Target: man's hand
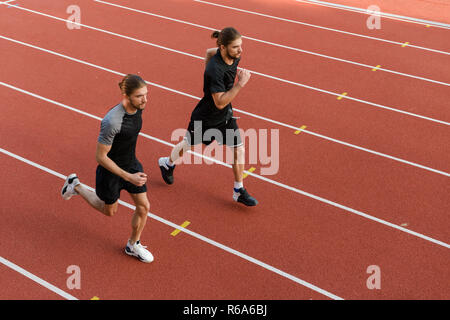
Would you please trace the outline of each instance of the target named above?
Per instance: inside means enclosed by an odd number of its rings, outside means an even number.
[[[248,70],[244,69],[239,69],[237,73],[238,79],[238,84],[242,87],[244,87],[249,80],[251,76],[251,74]]]
[[[139,172],[131,174],[117,166],[117,164],[107,156],[108,153],[111,149],[111,145],[105,145],[101,143],[97,144],[96,158],[97,162],[106,169],[111,172],[125,180],[137,186],[142,186],[146,183],[147,179],[147,175],[145,173]]]
[[[130,174],[128,177],[128,181],[133,184],[139,187],[143,186],[146,182],[147,180],[147,176],[146,174],[141,172],[136,172],[138,173]]]
[[[230,90],[226,92],[222,92],[212,93],[212,96],[215,104],[218,109],[222,109],[230,103],[236,96],[240,90],[240,89],[244,87],[249,80],[251,76],[250,72],[248,70],[244,69],[238,69],[237,73],[238,81],[236,86],[235,86]]]

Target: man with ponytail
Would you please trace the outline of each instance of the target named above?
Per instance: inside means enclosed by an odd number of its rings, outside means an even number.
[[[127,74],[119,84],[123,99],[107,113],[101,122],[101,128],[97,143],[96,158],[98,164],[96,172],[96,191],[92,192],[80,183],[79,179],[75,173],[68,176],[61,191],[63,199],[68,200],[75,195],[79,195],[96,210],[107,216],[111,217],[117,212],[119,199],[121,190],[124,189],[129,193],[135,204],[136,208],[131,223],[132,231],[124,252],[141,260],[148,263],[154,260],[153,256],[140,242],[140,237],[147,220],[147,216],[150,206],[146,193],[147,189],[146,185],[147,177],[140,162],[136,158],[135,151],[138,135],[142,126],[142,113],[147,102],[147,89],[146,82],[137,75]]]
[[[163,157],[157,160],[164,180],[168,185],[174,182],[173,173],[175,166],[175,161],[182,157],[184,152],[196,145],[201,143],[208,145],[215,140],[220,144],[224,144],[233,149],[234,155],[234,160],[232,165],[234,177],[234,183],[233,200],[249,206],[254,206],[259,202],[249,195],[243,185],[243,176],[245,157],[245,151],[236,120],[233,116],[232,101],[246,84],[250,78],[249,71],[237,68],[242,55],[242,38],[238,31],[230,26],[220,31],[214,31],[211,37],[216,39],[217,48],[208,49],[206,53],[204,79],[204,96],[193,110],[186,135],[183,141],[174,147],[169,157]],[[204,134],[209,130],[214,130],[219,133],[214,136]],[[238,80],[234,85],[237,74]]]

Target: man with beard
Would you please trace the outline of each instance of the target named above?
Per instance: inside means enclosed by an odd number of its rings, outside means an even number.
[[[242,53],[242,38],[238,31],[230,26],[220,31],[214,31],[211,38],[216,38],[218,48],[208,49],[205,60],[206,66],[204,74],[204,96],[193,110],[185,139],[174,147],[169,157],[163,157],[157,160],[164,180],[168,185],[174,182],[173,173],[175,166],[175,161],[182,157],[185,151],[200,143],[208,145],[215,140],[220,144],[224,144],[233,149],[234,159],[232,166],[234,175],[234,185],[233,200],[249,206],[254,206],[259,202],[250,196],[243,185],[243,176],[245,156],[245,151],[236,120],[233,116],[233,112],[231,102],[250,79],[250,72],[242,69],[238,71],[237,69]],[[206,134],[205,132],[215,130],[216,135]],[[234,85],[236,74],[238,78],[236,85]]]
[[[132,232],[125,249],[126,254],[136,257],[143,262],[152,262],[155,258],[140,242],[140,237],[147,220],[147,216],[150,206],[147,196],[147,189],[146,185],[147,177],[140,162],[136,158],[135,151],[138,135],[142,126],[142,112],[145,108],[148,90],[145,81],[137,75],[127,74],[119,84],[123,97],[122,101],[110,110],[102,120],[100,132],[97,143],[96,158],[98,164],[96,174],[96,189],[94,193],[81,184],[75,173],[68,176],[61,191],[63,199],[68,200],[75,195],[79,195],[89,204],[98,211],[107,216],[113,216],[117,211],[120,192],[123,188],[129,193],[135,204],[136,208],[131,222]]]

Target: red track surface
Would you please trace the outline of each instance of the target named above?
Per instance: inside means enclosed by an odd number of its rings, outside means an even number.
[[[381,11],[385,11],[392,14],[406,16],[418,19],[431,20],[435,22],[450,23],[450,18],[447,11],[450,10],[450,3],[445,0],[397,0],[395,1],[378,1],[378,6],[380,6]],[[332,0],[333,3],[365,9],[374,4],[374,2],[370,0]]]
[[[244,183],[261,203],[255,208],[245,208],[231,201],[232,170],[219,165],[183,165],[176,169],[176,183],[169,187],[161,181],[156,159],[169,153],[171,147],[140,136],[137,154],[150,178],[148,183],[151,213],[177,224],[190,220],[188,229],[345,299],[448,299],[448,248],[325,203],[250,176]],[[169,235],[174,228],[150,219],[142,238],[157,258],[151,265],[141,264],[121,252],[129,234],[131,209],[122,207],[116,216],[107,220],[78,198],[65,202],[58,196],[63,180],[2,153],[0,164],[2,222],[0,226],[3,257],[78,298],[125,299],[328,299],[324,295],[187,234]],[[449,244],[449,180],[446,176],[325,140],[237,113],[241,128],[280,129],[280,169],[270,179],[400,226]],[[311,131],[446,172],[450,172],[450,131],[447,125],[344,99],[253,74],[252,79],[235,101],[235,107],[298,127],[306,124]],[[210,27],[236,26],[244,35],[302,49],[450,83],[448,55],[305,27],[189,1],[120,1],[122,5]],[[89,29],[68,30],[63,22],[15,8],[0,7],[0,35],[123,73],[140,73],[146,80],[196,96],[201,96],[203,60]],[[448,122],[448,86],[365,68],[246,40],[241,66],[265,74],[349,96]],[[76,171],[84,184],[95,187],[95,149],[99,121],[1,85],[2,102],[0,148],[65,175]],[[99,117],[121,99],[116,85],[122,76],[0,38],[2,52],[0,81]],[[293,2],[215,1],[231,6],[343,30],[449,51],[447,30],[383,19],[383,28],[375,36],[366,27],[359,14]],[[77,3],[82,9],[81,23],[202,57],[205,49],[212,46],[210,31],[86,0]],[[142,132],[168,142],[174,128],[185,128],[196,99],[151,86]],[[58,296],[0,264],[0,277],[6,286],[1,299],[54,299]],[[66,7],[74,1],[43,1],[23,0],[19,6],[67,19]],[[380,265],[382,276],[382,290],[370,290],[366,288],[367,266]],[[66,286],[68,265],[79,265],[82,271],[82,289],[69,291]],[[125,192],[122,200],[132,203]]]

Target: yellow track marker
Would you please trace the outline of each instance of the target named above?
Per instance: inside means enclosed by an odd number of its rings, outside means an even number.
[[[251,167],[251,168],[246,171],[250,171],[248,172],[253,172],[257,169],[255,167]],[[246,178],[248,175],[248,173],[244,173],[243,176],[243,178]]]
[[[373,71],[377,71],[381,66],[382,65],[377,65],[376,67],[371,70]]]
[[[294,133],[298,135],[299,133],[300,135],[301,131],[302,131],[307,127],[304,125],[302,126],[301,126],[299,130],[295,131]]]
[[[426,27],[430,27],[430,25],[428,24],[426,24]]]
[[[337,99],[337,100],[341,100],[343,97],[347,95],[347,92],[345,92],[341,94]]]
[[[180,231],[181,233],[181,230],[177,229],[175,230],[171,233],[172,236],[176,236]],[[185,221],[181,226],[181,227],[186,228],[190,223],[189,221]]]
[[[99,297],[95,296],[90,299],[91,300],[100,300]]]
[[[406,42],[402,44],[402,47],[406,47],[409,43],[410,42]]]

